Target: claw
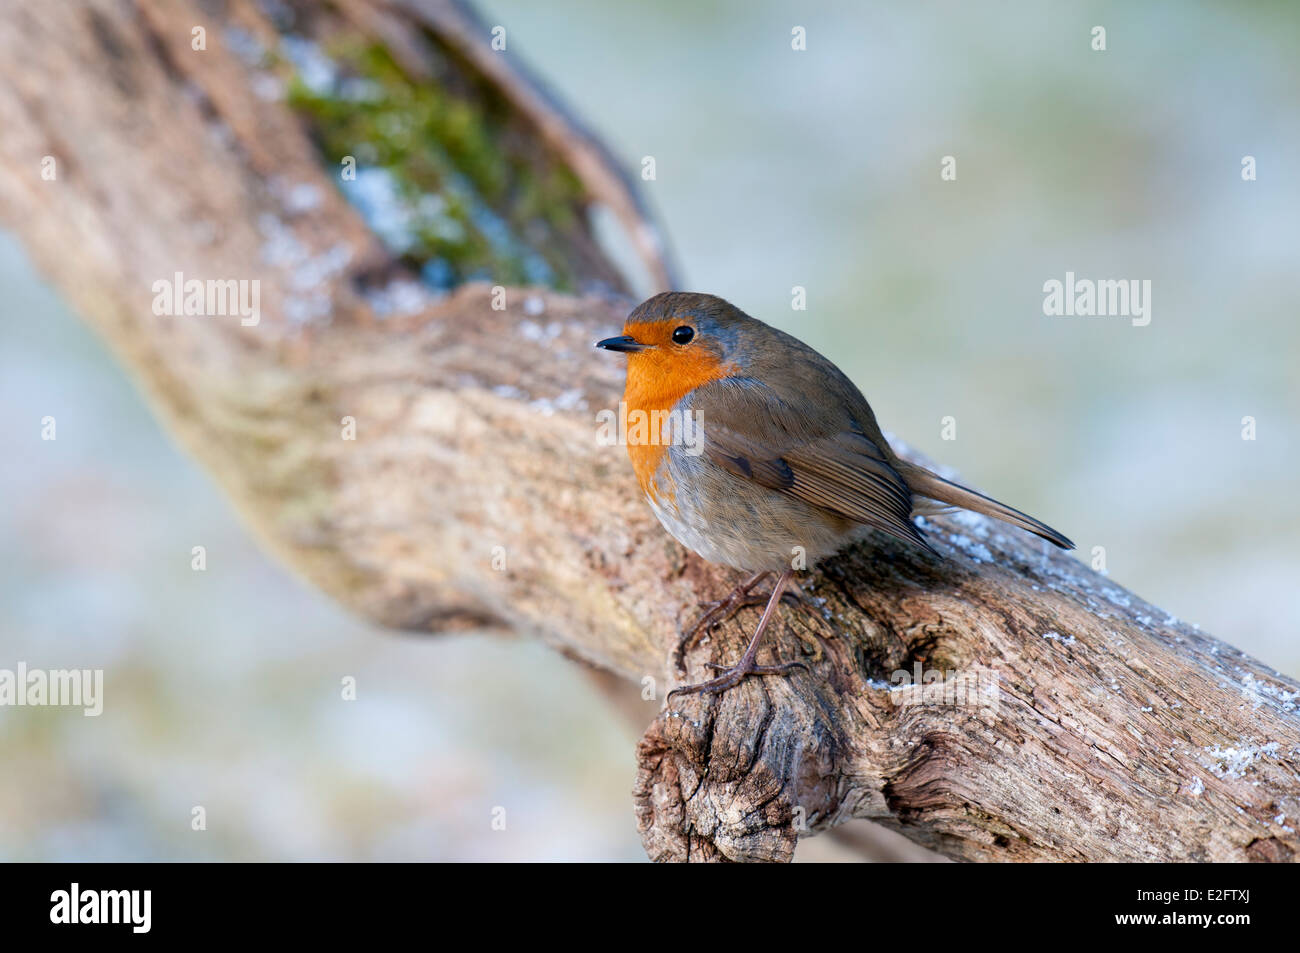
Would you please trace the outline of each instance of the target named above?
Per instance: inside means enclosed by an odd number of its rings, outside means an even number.
[[[762,572],[755,574],[740,584],[721,600],[700,603],[700,607],[708,607],[705,612],[682,636],[674,652],[674,664],[679,671],[684,673],[684,658],[686,652],[698,637],[733,617],[740,610],[750,605],[760,605],[766,603],[768,597],[751,595],[752,589],[761,583],[771,573]]]
[[[743,658],[741,663],[728,667],[713,663],[707,663],[709,667],[723,673],[719,677],[697,684],[679,687],[667,693],[670,699],[674,694],[718,693],[734,687],[750,676],[775,675],[785,675],[797,667],[808,671],[808,666],[801,661],[794,661],[772,665],[744,664]]]
[[[669,699],[676,694],[713,693],[724,691],[739,684],[747,677],[753,675],[786,675],[796,667],[808,670],[807,665],[800,661],[795,661],[772,665],[760,665],[755,661],[761,638],[785,592],[793,574],[788,569],[778,578],[761,619],[743,655],[737,664],[728,668],[712,663],[707,663],[713,669],[722,672],[718,677],[699,684],[684,686],[671,690],[668,694]],[[750,579],[747,584],[737,588],[725,602],[748,597],[748,591],[762,579],[761,575]],[[706,621],[707,616],[688,633],[688,638]],[[681,649],[688,639],[683,639]]]
[[[674,662],[678,670],[684,673],[684,656],[696,639],[705,633],[710,632],[732,618],[743,608],[767,605],[771,595],[749,591],[758,584],[766,574],[760,574],[736,587],[728,596],[718,600],[700,602],[698,606],[707,611],[682,635],[674,652]],[[800,592],[788,589],[782,593],[782,602],[793,607],[799,607],[805,603],[806,597]]]
[[[755,665],[746,670],[745,674],[765,675],[770,674],[784,674],[795,668],[800,668],[809,671],[807,664],[799,660],[772,665]],[[729,672],[740,666],[729,666],[712,662],[705,662],[706,667],[721,672]],[[687,689],[683,688],[675,691],[684,691]]]

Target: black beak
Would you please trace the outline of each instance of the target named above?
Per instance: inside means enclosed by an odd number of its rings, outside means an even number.
[[[642,350],[646,347],[630,336],[625,336],[612,337],[596,342],[595,347],[620,352],[637,352]]]

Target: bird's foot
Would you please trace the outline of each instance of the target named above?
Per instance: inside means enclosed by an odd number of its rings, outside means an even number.
[[[725,599],[700,602],[698,607],[706,609],[705,613],[692,627],[691,632],[702,631],[707,624],[708,630],[712,630],[732,618],[743,608],[765,606],[771,597],[770,592],[741,592],[741,588],[737,587]],[[800,606],[804,597],[790,588],[782,594],[782,602],[791,606]],[[716,612],[716,617],[709,618]]]
[[[743,658],[736,665],[729,667],[714,663],[706,663],[712,668],[722,673],[716,678],[697,684],[679,687],[669,692],[669,699],[675,694],[719,693],[738,685],[748,676],[785,675],[797,668],[808,670],[808,666],[803,661],[794,661],[772,665],[758,665],[750,658]]]
[[[739,662],[730,668],[721,669],[722,673],[718,677],[702,683],[680,687],[669,692],[669,699],[675,694],[712,693],[722,692],[741,683],[747,677],[753,675],[785,675],[797,667],[808,669],[803,662],[796,661],[774,665],[757,665],[757,655],[763,634],[770,624],[776,609],[792,580],[794,570],[786,569],[778,577],[761,618]],[[743,598],[769,573],[759,573],[747,580],[738,590]]]
[[[700,635],[727,621],[743,608],[752,605],[763,605],[769,597],[752,594],[752,590],[771,573],[759,573],[739,584],[724,598],[716,601],[699,603],[705,612],[681,637],[673,654],[674,663],[678,671],[684,671],[684,657],[687,650]]]
[[[680,638],[673,656],[675,666],[679,672],[685,672],[684,663],[685,654],[698,638],[728,621],[744,608],[764,606],[770,601],[770,593],[756,593],[752,591],[767,574],[744,581],[722,599],[698,603],[706,611]],[[791,586],[782,593],[782,601],[789,605],[797,606],[805,602],[807,598],[798,588]]]

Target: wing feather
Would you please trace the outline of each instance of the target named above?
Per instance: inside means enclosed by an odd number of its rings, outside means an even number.
[[[889,452],[861,430],[847,407],[829,418],[814,418],[800,411],[760,381],[735,377],[715,381],[698,389],[692,399],[692,409],[699,413],[706,458],[730,472],[861,524],[875,527],[907,542],[931,548],[912,521],[912,495],[905,481],[892,465]]]

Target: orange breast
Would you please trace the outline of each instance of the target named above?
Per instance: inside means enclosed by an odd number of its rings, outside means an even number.
[[[723,364],[705,348],[671,350],[661,347],[630,354],[624,399],[628,418],[628,452],[641,488],[648,495],[653,495],[652,479],[667,450],[661,438],[660,429],[648,422],[659,421],[684,397],[696,388],[734,373],[735,367]],[[637,431],[634,425],[637,413],[646,415],[641,420],[647,421],[641,432],[650,438],[645,441],[634,440]],[[629,325],[625,332],[638,337],[635,326]]]

